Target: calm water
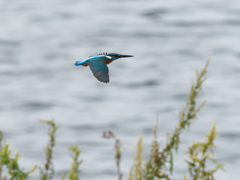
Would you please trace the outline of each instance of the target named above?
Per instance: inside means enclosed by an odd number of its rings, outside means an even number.
[[[219,132],[216,140],[217,148],[215,156],[219,162],[226,164],[226,172],[220,171],[216,173],[216,179],[220,180],[233,179],[239,179],[240,153],[240,91],[240,2],[232,0],[227,1],[221,0],[212,1],[200,0],[195,1],[185,0],[160,1],[158,0],[144,1],[76,0],[34,0],[0,0],[0,129],[5,133],[5,141],[9,142],[13,152],[20,151],[21,155],[20,164],[27,170],[35,164],[44,164],[44,155],[43,150],[48,140],[46,125],[38,123],[39,119],[47,120],[54,118],[61,127],[57,133],[57,144],[54,150],[54,162],[57,175],[55,179],[59,179],[60,175],[69,171],[71,160],[69,154],[68,147],[74,144],[80,145],[82,152],[81,156],[84,162],[81,166],[81,177],[85,180],[108,180],[117,179],[114,158],[114,141],[101,139],[102,131],[111,129],[123,143],[123,154],[121,168],[126,180],[132,163],[138,137],[142,133],[144,137],[144,155],[146,160],[150,144],[153,137],[152,133],[157,115],[159,116],[159,139],[163,147],[165,143],[165,132],[172,132],[178,121],[178,112],[182,109],[187,98],[191,82],[195,75],[196,70],[201,70],[207,59],[211,56],[211,63],[209,68],[208,79],[204,85],[201,100],[207,99],[207,104],[191,127],[191,132],[183,132],[182,137],[182,143],[179,154],[175,159],[176,165],[172,179],[178,180],[183,179],[183,174],[187,172],[187,166],[182,155],[188,145],[199,140],[203,140],[203,136],[207,134],[212,124],[216,119]],[[134,55],[134,58],[122,59],[109,65],[111,83],[104,84],[97,81],[88,68],[74,66],[75,61],[81,60],[101,52],[113,52]]]

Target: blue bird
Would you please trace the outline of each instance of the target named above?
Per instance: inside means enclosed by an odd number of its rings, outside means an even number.
[[[133,57],[132,55],[123,55],[115,53],[111,53],[107,54],[108,53],[101,53],[103,54],[99,54],[96,56],[91,56],[88,58],[82,61],[77,61],[75,64],[75,66],[79,66],[80,65],[85,66],[89,66],[93,74],[98,80],[102,82],[107,83],[110,81],[109,78],[109,70],[107,66],[107,64],[108,64],[120,58]]]

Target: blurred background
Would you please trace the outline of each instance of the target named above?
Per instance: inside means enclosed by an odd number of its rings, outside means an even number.
[[[187,164],[183,161],[186,157],[183,153],[192,142],[203,140],[212,125],[216,120],[219,133],[216,140],[217,148],[214,155],[219,162],[226,164],[225,171],[218,171],[215,176],[217,180],[239,179],[240,150],[240,95],[239,91],[240,85],[240,2],[236,0],[195,0],[171,0],[167,1],[155,0],[144,1],[140,0],[100,0],[33,0],[0,0],[0,129],[5,135],[5,142],[9,142],[14,154],[19,150],[21,154],[20,164],[26,171],[36,164],[43,165],[45,157],[43,151],[48,141],[47,132],[48,126],[37,121],[54,119],[61,127],[57,133],[57,142],[54,152],[54,161],[56,173],[55,180],[60,179],[61,173],[67,173],[71,165],[68,147],[72,145],[79,145],[82,150],[81,178],[85,180],[96,180],[101,179],[108,180],[117,179],[114,157],[114,141],[101,138],[103,131],[111,129],[122,142],[123,151],[121,165],[123,179],[127,179],[132,164],[138,138],[143,133],[144,155],[146,161],[148,156],[156,118],[159,117],[159,142],[163,147],[166,139],[165,132],[172,132],[178,121],[178,112],[183,109],[190,89],[191,82],[195,77],[196,70],[202,70],[208,58],[211,58],[206,81],[200,99],[208,101],[200,113],[197,120],[192,123],[191,130],[182,134],[179,155],[175,157],[175,170],[171,179],[178,180],[183,179],[183,174],[187,172]],[[121,59],[109,65],[110,73],[110,84],[105,84],[100,82],[95,79],[88,67],[74,67],[75,62],[103,52],[111,52],[134,55],[134,58]],[[35,176],[39,176],[36,170]]]

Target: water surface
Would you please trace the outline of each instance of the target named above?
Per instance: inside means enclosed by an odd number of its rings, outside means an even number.
[[[81,179],[92,180],[102,179],[108,180],[117,179],[114,158],[114,145],[113,141],[101,138],[103,130],[111,129],[123,143],[121,167],[126,180],[134,157],[135,147],[139,134],[143,133],[144,141],[144,155],[147,160],[157,114],[159,118],[159,139],[163,147],[165,143],[165,132],[172,132],[178,121],[178,112],[183,108],[189,92],[191,81],[195,75],[195,71],[203,68],[207,59],[211,57],[208,79],[204,85],[201,100],[207,99],[207,104],[191,127],[191,131],[182,133],[182,143],[179,154],[175,159],[176,165],[172,179],[183,179],[183,174],[187,172],[187,167],[182,154],[192,142],[203,140],[203,136],[207,134],[212,124],[216,119],[219,132],[216,140],[217,148],[214,155],[219,162],[226,164],[226,172],[218,171],[215,178],[219,180],[238,179],[239,175],[240,157],[239,150],[240,146],[239,115],[240,95],[239,91],[240,67],[239,37],[240,23],[240,3],[233,0],[228,1],[218,0],[207,1],[173,0],[164,2],[159,0],[143,1],[139,0],[131,1],[64,0],[32,1],[27,0],[15,1],[1,0],[0,6],[0,128],[5,134],[5,141],[9,142],[13,152],[20,151],[21,155],[20,164],[27,170],[35,164],[44,164],[44,157],[43,150],[48,140],[46,125],[38,123],[39,119],[47,120],[54,118],[61,127],[57,133],[57,144],[54,150],[54,161],[56,172],[55,179],[59,179],[62,173],[67,173],[70,168],[71,160],[69,154],[68,147],[74,144],[80,145],[82,152],[81,157],[85,160],[81,166]],[[133,54],[134,58],[122,59],[109,65],[111,83],[104,84],[97,81],[88,68],[74,66],[75,61],[81,60],[101,52],[113,52],[127,54]]]

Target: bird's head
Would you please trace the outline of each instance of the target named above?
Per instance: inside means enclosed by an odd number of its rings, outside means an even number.
[[[109,53],[105,55],[109,60],[115,60],[121,58],[133,57],[133,55],[125,55],[114,53]]]

